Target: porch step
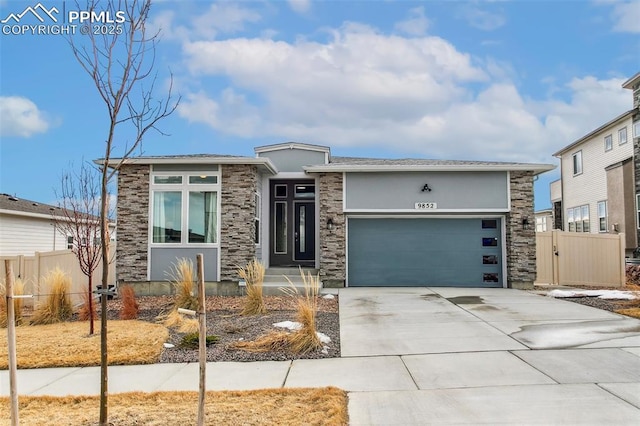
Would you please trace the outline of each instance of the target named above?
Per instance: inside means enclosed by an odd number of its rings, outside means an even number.
[[[279,267],[275,268],[268,268],[265,272],[265,276],[263,282],[263,293],[266,295],[285,295],[281,289],[282,288],[289,288],[293,285],[300,294],[304,294],[304,283],[301,276],[300,269],[296,267]],[[314,277],[316,277],[318,273],[318,269],[312,268],[301,268],[306,277],[309,273]],[[284,277],[286,276],[291,282],[291,283]],[[322,283],[320,283],[320,287],[322,288]]]

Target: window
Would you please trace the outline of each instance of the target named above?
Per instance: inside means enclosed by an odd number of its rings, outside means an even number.
[[[625,127],[620,129],[619,128],[618,133],[619,145],[622,145],[626,143],[627,141],[627,128]]]
[[[607,232],[607,202],[605,201],[600,201],[597,205],[599,228],[599,232]]]
[[[589,213],[589,206],[587,205],[567,209],[567,213],[568,229],[569,232],[590,232]]]
[[[152,181],[151,221],[152,227],[151,242],[155,244],[217,244],[218,226],[218,194],[219,190],[218,175],[204,174],[178,174],[174,173],[170,175],[154,175]]]
[[[605,136],[604,141],[604,147],[605,151],[609,151],[613,149],[612,134]]]
[[[637,194],[636,196],[636,200],[637,218],[637,225],[640,230],[640,194]]]
[[[633,137],[635,138],[640,137],[640,120],[638,121],[633,122]]]
[[[254,241],[256,245],[260,245],[260,230],[261,208],[261,197],[259,193],[255,193],[255,202],[254,225],[255,239]]]
[[[572,157],[573,163],[573,173],[574,175],[578,175],[582,173],[582,153],[583,152],[579,151],[575,153],[574,153]]]
[[[67,236],[67,249],[73,249],[74,245],[74,237],[72,236]]]
[[[547,222],[546,217],[536,217],[536,232],[543,232],[547,231]]]

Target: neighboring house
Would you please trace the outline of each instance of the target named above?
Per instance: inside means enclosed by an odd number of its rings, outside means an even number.
[[[626,82],[622,86],[634,90],[634,108],[618,116],[555,153],[560,160],[561,172],[560,180],[551,183],[551,199],[553,206],[555,227],[571,232],[610,233],[625,233],[627,252],[631,254],[638,245],[638,210],[640,203],[638,197],[638,154],[634,155],[634,145],[637,152],[640,133],[639,96],[640,72]]]
[[[540,210],[535,212],[535,228],[536,232],[545,232],[554,229],[553,222],[553,209],[546,209]]]
[[[0,194],[0,256],[33,255],[37,252],[44,252],[70,249],[74,243],[72,236],[63,234],[56,227],[54,216],[60,219],[64,218],[60,207],[23,199],[7,194]],[[115,223],[111,229],[115,230]]]
[[[530,287],[536,277],[533,195],[534,176],[552,169],[553,165],[470,161],[449,161],[414,159],[379,159],[332,157],[328,147],[296,143],[285,143],[255,148],[256,157],[212,155],[186,155],[130,158],[125,161],[118,173],[118,252],[117,261],[118,281],[143,285],[167,281],[167,272],[179,257],[195,258],[197,253],[204,254],[205,280],[231,291],[238,286],[237,266],[243,266],[255,256],[278,274],[298,275],[297,266],[316,268],[324,286],[423,286]]]

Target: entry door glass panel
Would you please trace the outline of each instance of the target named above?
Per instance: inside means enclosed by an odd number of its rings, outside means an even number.
[[[315,204],[311,202],[295,202],[295,261],[303,261],[314,260],[315,256]]]
[[[287,203],[278,201],[279,202],[275,202],[274,228],[275,230],[275,252],[279,254],[287,254]]]

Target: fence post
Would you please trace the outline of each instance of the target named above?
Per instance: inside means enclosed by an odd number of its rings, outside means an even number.
[[[619,255],[620,261],[620,286],[623,287],[626,285],[626,266],[625,253],[626,249],[625,240],[625,233],[621,233],[617,235],[619,239],[620,257]]]
[[[560,255],[558,246],[559,242],[559,230],[552,230],[552,248],[551,252],[552,258],[551,262],[552,268],[552,285],[559,285],[559,255]]]

